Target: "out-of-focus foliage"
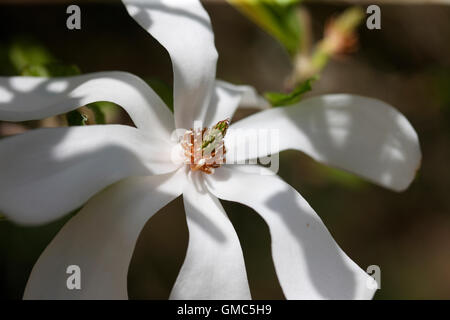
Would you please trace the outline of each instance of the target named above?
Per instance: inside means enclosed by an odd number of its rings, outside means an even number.
[[[312,83],[316,80],[316,76],[308,79],[303,82],[299,83],[290,93],[266,92],[265,95],[266,99],[271,103],[273,107],[286,106],[294,104],[300,101],[303,95],[308,91],[312,90]]]
[[[18,37],[11,42],[8,49],[8,56],[11,62],[17,73],[22,74],[23,70],[32,66],[38,66],[43,65],[57,61],[47,49],[32,38],[21,36],[23,37]]]
[[[325,179],[330,183],[338,185],[340,187],[345,187],[351,189],[360,189],[368,184],[365,180],[353,174],[340,169],[336,169],[331,167],[322,165],[317,171],[317,174],[321,176]]]
[[[359,7],[350,7],[338,16],[330,19],[324,28],[324,37],[316,43],[313,49],[309,50],[309,45],[303,46],[304,50],[300,51],[295,57],[293,62],[294,68],[290,82],[295,83],[301,82],[313,76],[319,75],[323,70],[331,58],[345,55],[356,51],[358,42],[356,31],[364,17],[364,11]],[[306,26],[304,29],[309,30]]]
[[[59,77],[74,76],[83,74],[78,66],[61,62],[41,43],[32,37],[20,36],[15,38],[8,44],[0,44],[0,73],[3,75],[15,75],[39,77]],[[117,110],[115,104],[105,101],[101,101],[86,105],[85,107],[67,113],[66,118],[69,126],[74,126],[90,124],[106,124],[106,119],[105,111],[115,113]],[[173,92],[171,87],[161,80],[156,78],[151,78],[146,81],[173,112]]]
[[[156,92],[169,108],[173,113],[173,91],[171,86],[170,86],[165,82],[157,78],[150,78],[146,80],[147,84]]]
[[[228,0],[229,2],[249,18],[257,24],[264,30],[270,34],[280,42],[284,46],[291,56],[295,55],[301,43],[301,33],[300,24],[296,12],[296,6],[301,0]]]
[[[450,110],[450,70],[441,69],[433,72],[434,78],[433,85],[435,89],[435,93],[441,104],[442,108]]]
[[[433,70],[431,74],[432,80],[430,83],[432,87],[432,91],[435,99],[445,120],[449,125],[448,127],[450,127],[450,69],[441,69],[439,70]],[[450,128],[448,129],[450,132]]]
[[[106,119],[105,115],[103,111],[105,104],[108,105],[111,103],[107,102],[98,102],[96,103],[92,103],[88,105],[89,109],[93,112],[95,121],[95,123],[100,124],[104,124],[106,123]]]
[[[29,64],[24,67],[21,72],[21,75],[25,76],[44,77],[59,77],[77,75],[82,73],[76,65],[66,65],[55,62],[47,62],[49,63],[37,64]]]
[[[300,101],[304,93],[311,90],[312,78],[317,78],[328,62],[330,58],[350,52],[356,48],[357,38],[355,31],[364,17],[364,11],[358,7],[352,7],[346,10],[336,18],[331,20],[325,27],[324,38],[313,47],[311,43],[312,35],[308,12],[300,7],[300,0],[227,0],[250,19],[280,42],[290,55],[292,63],[292,73],[288,80],[286,93],[267,92],[264,96],[275,106],[286,106]]]
[[[317,45],[311,57],[311,64],[312,72],[316,73],[320,71],[324,68],[331,57],[351,52],[356,49],[357,39],[355,31],[364,17],[364,13],[360,7],[353,7],[346,10],[339,16],[336,19],[332,19],[325,28],[325,36]]]
[[[69,126],[82,126],[87,124],[88,119],[87,115],[86,115],[80,111],[76,110],[72,110],[74,111],[71,111],[66,114],[66,118]]]
[[[37,41],[31,38],[23,37],[19,37],[12,42],[8,49],[9,60],[17,73],[23,76],[44,77],[59,77],[72,76],[81,74],[80,70],[76,65],[70,64],[65,64],[58,61],[47,48]],[[88,118],[86,114],[78,110],[73,110],[66,114],[67,124],[71,126],[86,125]],[[101,108],[97,103],[92,103],[86,106],[86,107],[94,112],[96,124],[105,124],[105,117]]]

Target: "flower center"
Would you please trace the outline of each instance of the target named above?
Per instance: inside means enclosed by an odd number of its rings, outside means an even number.
[[[219,122],[214,126],[210,128],[205,128],[191,129],[185,132],[181,142],[185,157],[185,163],[190,165],[190,169],[193,171],[199,170],[208,174],[212,174],[215,168],[218,168],[227,161],[225,157],[226,151],[223,139],[229,126],[229,119],[224,120]]]

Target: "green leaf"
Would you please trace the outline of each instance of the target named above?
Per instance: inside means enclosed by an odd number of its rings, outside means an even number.
[[[228,2],[234,6],[246,16],[264,30],[271,35],[281,43],[291,55],[294,55],[299,49],[301,42],[301,26],[299,22],[299,18],[296,11],[296,6],[301,0],[228,0]]]
[[[433,98],[436,102],[436,104],[439,108],[446,125],[446,130],[450,130],[450,69],[443,68],[435,69],[431,69],[430,80],[428,86]]]
[[[110,119],[113,121],[114,119],[120,111],[118,111],[122,108],[120,106],[108,101],[99,101],[86,105],[87,108],[91,110],[94,116],[95,122],[97,124],[106,124],[107,120]]]
[[[149,78],[151,79],[146,79],[147,84],[153,89],[166,104],[173,113],[173,92],[172,87],[171,87],[165,82],[159,79],[155,78]]]
[[[308,91],[312,90],[312,83],[317,79],[314,77],[306,80],[295,87],[293,91],[289,93],[267,92],[265,94],[266,99],[271,103],[273,107],[286,106],[294,104],[300,101],[303,95]]]
[[[364,180],[356,175],[346,171],[326,166],[321,166],[318,173],[328,180],[328,181],[350,189],[360,189],[366,186],[368,184]]]
[[[54,62],[43,64],[30,64],[24,67],[21,72],[21,75],[25,76],[48,77],[59,77],[72,76],[81,74],[80,69],[75,65],[65,65],[60,63]]]
[[[72,76],[81,74],[80,70],[77,66],[73,65],[62,64],[48,51],[46,47],[33,38],[25,37],[17,37],[10,45],[8,49],[9,58],[17,73],[26,76],[55,77]]]
[[[87,109],[88,108],[94,113],[95,123],[98,124],[105,124],[106,122],[106,118],[104,113],[102,109],[102,105],[100,103],[96,102],[86,105]]]
[[[86,123],[88,119],[87,115],[84,114],[77,110],[72,110],[74,111],[71,111],[66,114],[66,118],[69,126],[81,126],[86,125]]]
[[[24,68],[29,65],[40,65],[52,62],[56,60],[48,50],[40,43],[34,39],[29,37],[18,37],[10,44],[8,52],[9,58],[17,73],[21,73]]]

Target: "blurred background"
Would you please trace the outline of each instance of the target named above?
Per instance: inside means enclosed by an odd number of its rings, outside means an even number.
[[[450,299],[450,40],[450,6],[396,1],[378,3],[381,9],[381,30],[366,29],[366,3],[359,3],[362,11],[345,16],[356,2],[315,1],[310,0],[281,9],[281,29],[286,18],[300,21],[299,35],[293,37],[301,42],[284,41],[242,7],[223,1],[204,1],[204,6],[211,16],[219,58],[217,74],[219,78],[235,83],[254,85],[260,93],[273,92],[290,96],[307,83],[313,88],[304,95],[311,96],[327,93],[352,93],[381,99],[398,108],[410,121],[419,135],[424,160],[416,179],[406,192],[395,193],[366,182],[352,175],[320,165],[301,153],[288,151],[281,154],[279,174],[303,195],[323,220],[341,248],[365,270],[370,264],[381,267],[381,289],[375,294],[375,299]],[[172,69],[168,53],[129,17],[120,1],[58,1],[2,0],[0,4],[0,75],[55,75],[113,70],[121,70],[134,73],[146,80],[171,104]],[[167,299],[185,255],[188,236],[182,201],[180,197],[150,219],[139,238],[128,274],[129,297],[135,299]],[[40,254],[70,215],[58,221],[41,227],[20,227],[0,216],[0,299],[21,299],[30,270]],[[236,230],[243,248],[252,295],[256,299],[285,299],[275,276],[270,250],[270,239],[267,226],[253,210],[235,203],[222,202]],[[96,110],[101,110],[106,122],[131,124],[124,112],[117,106],[105,102],[82,109],[79,114],[87,116],[87,124],[100,122]],[[19,123],[0,122],[0,138],[20,133],[33,128],[66,125],[71,123],[64,116],[49,119]],[[82,13],[81,30],[67,30],[66,25],[68,4],[79,4]],[[342,45],[324,53],[330,33]],[[238,119],[256,110],[247,110],[238,112]],[[347,29],[339,28],[348,20]],[[289,30],[280,29],[282,34],[288,34]]]

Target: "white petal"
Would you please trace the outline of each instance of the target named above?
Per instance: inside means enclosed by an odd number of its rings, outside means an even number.
[[[252,208],[261,215],[268,225],[272,241],[272,253],[275,267],[280,284],[287,299],[371,299],[375,290],[367,285],[373,285],[372,278],[356,265],[337,245],[321,220],[304,199],[290,186],[275,175],[257,174],[247,174],[241,171],[227,168],[219,168],[214,175],[208,176],[209,191],[221,199],[238,202]]]
[[[195,120],[203,120],[205,116],[214,84],[216,65],[218,55],[214,43],[214,36],[208,14],[197,0],[122,0],[131,16],[166,48],[172,60],[174,76],[174,108],[176,128],[191,129]]]
[[[251,299],[242,251],[239,240],[231,223],[218,199],[205,190],[199,190],[201,183],[188,183],[183,193],[184,203],[189,231],[189,244],[185,260],[171,293],[170,299]]]
[[[417,134],[406,118],[391,106],[378,100],[351,95],[339,94],[337,95],[326,95],[305,100],[297,105],[284,108],[276,108],[255,114],[232,125],[225,138],[227,150],[227,163],[244,159],[260,157],[288,149],[296,149],[306,153],[316,160],[357,174],[385,187],[400,191],[405,189],[414,178],[421,161],[421,153]],[[248,151],[242,152],[244,146],[249,143],[252,135],[251,130],[265,129],[258,132],[258,144]],[[267,148],[267,141],[263,137],[275,137]]]
[[[246,107],[262,109],[266,109],[270,107],[268,102],[256,92],[255,88],[245,85],[236,85],[220,80],[216,80],[214,90],[206,116],[204,126],[209,127],[220,121],[227,119],[231,120],[238,107]]]
[[[115,103],[123,107],[128,113],[137,127],[164,137],[168,137],[174,129],[173,117],[164,103],[152,89],[141,79],[131,74],[123,72],[102,72],[70,77],[53,78],[29,77],[0,77],[0,120],[11,121],[20,121],[40,119],[51,116],[64,113],[90,103],[98,101],[107,101]]]
[[[106,189],[91,199],[84,208],[73,217],[60,231],[41,255],[34,267],[28,281],[24,295],[24,299],[127,299],[127,272],[137,239],[144,225],[151,216],[172,200],[181,194],[186,175],[178,173],[155,176],[128,178]],[[70,265],[79,266],[81,271],[81,290],[68,290],[66,282],[70,275],[65,272]]]
[[[167,173],[176,169],[175,165],[170,162],[171,146],[168,142],[146,135],[136,128],[120,125],[101,125],[93,126],[37,129],[14,137],[2,139],[0,143],[0,210],[12,220],[20,223],[29,224],[43,223],[57,218],[79,207],[93,195],[105,187],[121,179],[135,175],[146,175]]]

